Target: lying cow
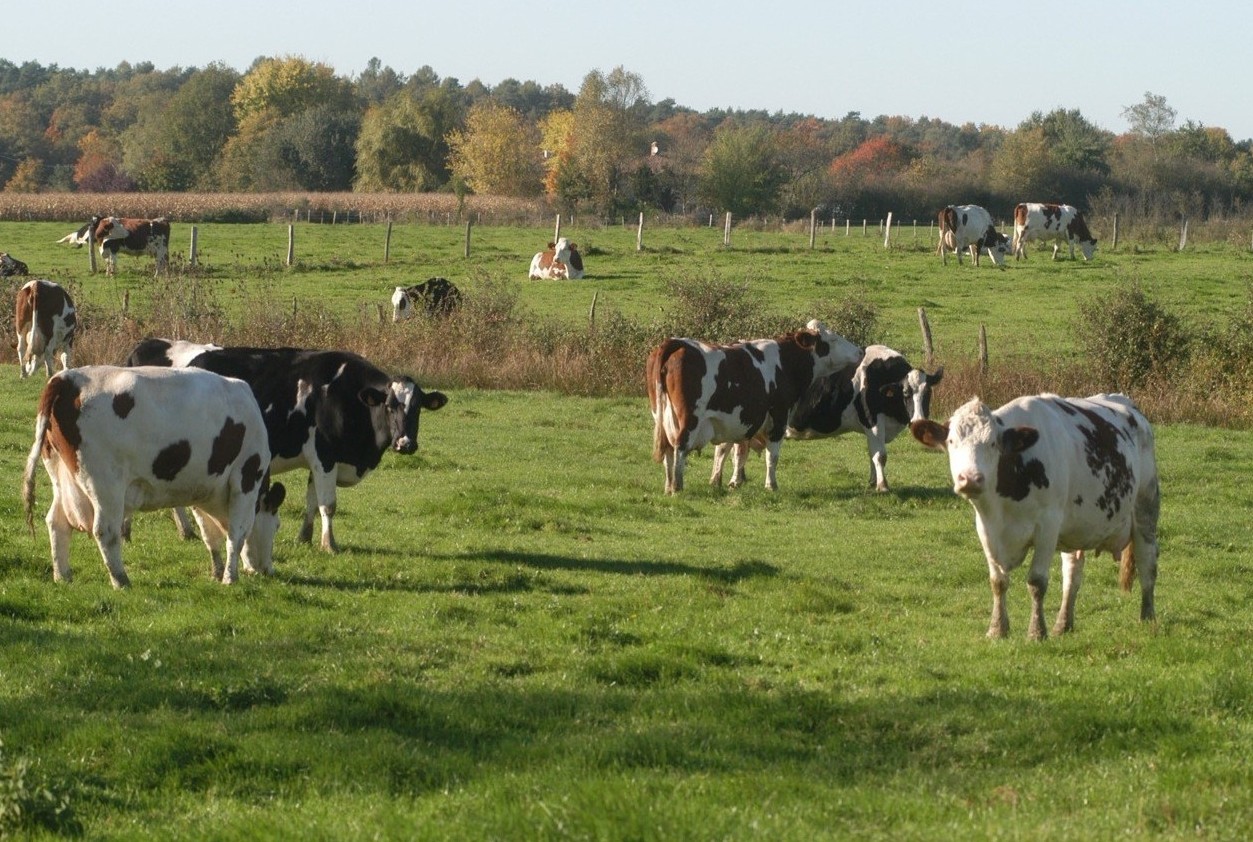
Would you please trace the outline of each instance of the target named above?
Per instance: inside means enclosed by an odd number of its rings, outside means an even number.
[[[1011,248],[1010,240],[1007,236],[996,231],[989,213],[982,207],[975,205],[949,206],[941,210],[938,215],[940,239],[937,249],[946,265],[949,251],[956,253],[959,264],[962,260],[962,252],[968,249],[975,265],[979,265],[980,253],[986,251],[996,266],[1003,266]]]
[[[1121,585],[1127,591],[1138,567],[1141,590],[1141,620],[1155,619],[1154,594],[1158,558],[1157,529],[1160,499],[1153,433],[1148,422],[1125,394],[1101,395],[1080,399],[1046,394],[1019,398],[994,411],[975,398],[958,409],[944,426],[931,421],[913,421],[910,431],[926,447],[947,451],[955,492],[970,501],[975,509],[977,530],[988,564],[993,601],[988,637],[1003,638],[1010,626],[1004,599],[1010,573],[1032,551],[1028,582],[1032,602],[1029,638],[1046,638],[1043,607],[1053,552],[1062,550],[1062,603],[1052,632],[1057,635],[1073,629],[1075,599],[1082,579],[1085,550],[1106,551],[1120,558]]]
[[[13,257],[8,252],[0,252],[0,278],[6,278],[20,276],[27,276],[29,272],[27,264]]]
[[[157,272],[163,271],[167,267],[170,232],[169,222],[164,217],[150,220],[109,216],[99,220],[95,229],[94,237],[99,246],[101,256],[105,258],[107,275],[115,275],[118,251],[131,255],[140,256],[147,254],[155,258]]]
[[[59,351],[62,370],[68,369],[77,327],[76,309],[69,293],[61,286],[48,280],[36,279],[28,282],[18,290],[15,306],[16,347],[21,378],[25,378],[33,373],[38,362],[42,359],[47,377],[52,376],[52,359]]]
[[[855,432],[865,435],[870,462],[869,485],[882,493],[889,490],[885,472],[887,457],[886,446],[914,421],[929,418],[932,389],[942,383],[943,366],[932,375],[912,366],[899,352],[881,344],[866,347],[864,359],[850,376],[843,371],[817,380],[790,412],[786,434],[787,439],[819,439]],[[735,445],[732,488],[744,482],[743,465],[747,444]],[[719,445],[715,452],[711,484],[720,485],[724,462],[731,445]]]
[[[89,221],[77,229],[58,240],[58,244],[68,244],[72,245],[76,248],[80,248],[89,243],[94,235],[94,231],[102,217],[97,215],[92,217]]]
[[[461,303],[461,293],[455,285],[441,277],[433,277],[422,283],[406,287],[396,286],[391,299],[393,307],[393,323],[412,318],[419,309],[430,317],[450,315]]]
[[[1025,246],[1029,240],[1053,240],[1053,259],[1056,260],[1062,243],[1069,245],[1070,260],[1075,260],[1075,245],[1078,244],[1085,261],[1093,259],[1097,242],[1089,230],[1081,212],[1070,204],[1020,203],[1014,209],[1015,231],[1013,242],[1013,253],[1017,259],[1026,259]]]
[[[332,530],[336,507],[336,487],[353,487],[378,466],[388,449],[407,455],[417,451],[420,411],[435,411],[447,404],[447,397],[439,391],[425,392],[408,376],[386,374],[360,356],[348,352],[308,350],[291,348],[206,347],[197,355],[190,343],[177,344],[163,339],[147,339],[132,351],[126,365],[170,365],[179,363],[247,381],[264,413],[272,459],[269,469],[276,474],[300,468],[309,469],[305,515],[299,535],[300,542],[311,542],[315,514],[321,513],[321,548],[333,552],[339,549]]]
[[[34,443],[28,455],[23,481],[25,518],[33,533],[36,464],[41,458],[52,483],[52,502],[46,518],[51,543],[54,580],[71,580],[69,557],[72,530],[92,532],[115,589],[130,585],[121,558],[123,520],[133,511],[191,505],[210,553],[213,578],[229,585],[237,579],[241,556],[247,571],[272,572],[272,549],[284,487],[269,484],[269,451],[260,410],[246,384],[203,371],[91,366],[58,373],[47,383],[40,398]]]
[[[555,243],[549,242],[546,251],[536,253],[530,265],[529,279],[580,279],[584,277],[584,265],[576,244],[570,243],[567,238],[561,237]]]
[[[737,442],[763,435],[766,443],[766,488],[777,490],[776,467],[789,413],[816,380],[861,362],[863,350],[814,319],[802,330],[772,339],[749,340],[727,345],[712,345],[692,339],[670,338],[651,351],[646,366],[646,384],[654,425],[654,460],[664,464],[666,477],[665,490],[668,495],[682,490],[686,455],[711,443]]]

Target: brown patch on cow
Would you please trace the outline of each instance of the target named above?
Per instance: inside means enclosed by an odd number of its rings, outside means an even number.
[[[242,445],[246,430],[246,426],[228,417],[213,442],[207,468],[209,475],[222,475],[238,456],[242,449]]]
[[[117,393],[113,398],[112,406],[114,412],[120,419],[125,419],[134,408],[136,404],[134,396],[129,392]]]
[[[15,321],[18,332],[24,332],[28,330],[33,318],[36,291],[38,283],[24,285],[18,292],[15,305]]]
[[[1130,438],[1129,434],[1096,412],[1077,405],[1075,409],[1092,425],[1090,429],[1083,426],[1078,428],[1085,441],[1084,453],[1086,462],[1094,477],[1103,481],[1105,490],[1095,504],[1111,519],[1117,515],[1124,500],[1128,499],[1134,489],[1134,476],[1119,441],[1119,437]]]
[[[191,444],[186,440],[180,440],[162,449],[154,460],[152,466],[152,473],[155,478],[166,481],[173,481],[188,464],[191,457]]]
[[[260,454],[254,453],[245,460],[241,472],[241,490],[247,495],[262,482],[263,478],[268,477],[268,466],[263,466]]]
[[[43,452],[45,456],[57,453],[73,474],[78,472],[78,451],[83,439],[78,423],[81,412],[82,400],[79,385],[59,373],[49,380],[41,394],[38,415],[49,416],[51,420]]]

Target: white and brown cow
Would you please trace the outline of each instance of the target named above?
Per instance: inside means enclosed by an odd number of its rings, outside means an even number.
[[[1025,246],[1029,240],[1053,240],[1053,259],[1056,260],[1062,243],[1069,245],[1070,259],[1075,260],[1075,245],[1078,245],[1085,261],[1093,259],[1097,242],[1089,230],[1081,212],[1073,206],[1064,204],[1036,203],[1020,203],[1014,209],[1015,231],[1013,241],[1013,253],[1017,259],[1026,259]]]
[[[766,488],[776,490],[776,465],[790,410],[816,380],[861,362],[863,349],[814,320],[801,330],[772,339],[749,340],[727,345],[712,345],[694,339],[670,338],[651,351],[646,366],[646,386],[654,422],[654,459],[665,466],[667,494],[682,491],[686,455],[711,443],[734,443],[764,435],[766,442]]]
[[[268,573],[272,571],[272,546],[284,487],[269,484],[270,452],[262,413],[246,383],[196,369],[85,367],[58,373],[45,386],[39,402],[34,443],[29,453],[22,484],[26,520],[33,533],[36,464],[41,460],[52,482],[52,502],[46,518],[51,544],[54,580],[69,581],[72,575],[68,558],[73,530],[90,532],[95,538],[114,588],[130,585],[121,558],[123,521],[131,512],[191,505],[211,555],[213,578],[229,585],[237,579],[241,556],[246,570]]]
[[[405,287],[399,286],[395,287],[391,300],[393,307],[393,322],[399,322],[413,317],[419,310],[429,317],[448,316],[461,304],[461,294],[459,289],[447,279],[440,277],[433,277],[422,283]]]
[[[1010,240],[1007,236],[996,231],[989,213],[982,207],[975,205],[950,205],[941,210],[938,215],[940,239],[937,249],[946,265],[949,251],[956,253],[959,264],[962,260],[962,252],[969,249],[974,264],[978,267],[981,253],[986,251],[996,266],[1003,266],[1011,247]]]
[[[109,216],[98,220],[94,235],[101,254],[106,259],[106,274],[114,275],[118,251],[131,255],[140,256],[147,254],[154,257],[158,273],[167,267],[170,232],[170,224],[164,217],[153,219],[124,218]]]
[[[47,376],[52,376],[52,359],[59,351],[62,370],[68,369],[77,327],[76,309],[69,293],[61,286],[48,280],[36,279],[28,282],[18,290],[15,304],[16,346],[21,377],[25,378],[34,372],[36,366],[42,358]]]
[[[1127,591],[1138,568],[1141,590],[1141,620],[1155,620],[1154,595],[1158,557],[1157,531],[1160,497],[1153,433],[1147,420],[1125,394],[1099,395],[1083,399],[1046,394],[1018,398],[993,411],[976,398],[959,408],[945,426],[926,420],[911,423],[911,432],[923,445],[947,452],[954,491],[971,502],[975,510],[976,527],[988,563],[993,602],[988,637],[1006,637],[1009,627],[1005,598],[1009,574],[1031,553],[1028,584],[1033,603],[1028,636],[1034,640],[1046,637],[1043,606],[1053,552],[1061,550],[1063,600],[1052,632],[1060,634],[1073,629],[1075,600],[1082,578],[1085,551],[1108,552],[1120,559],[1121,585]]]
[[[15,258],[7,252],[0,252],[0,278],[6,278],[20,276],[26,276],[30,273],[27,264],[24,262]]]
[[[931,374],[911,365],[902,354],[884,345],[869,345],[860,364],[853,372],[844,371],[816,380],[804,397],[795,404],[789,416],[786,438],[808,440],[832,437],[854,432],[865,435],[870,462],[869,485],[882,493],[890,490],[886,479],[887,445],[914,421],[929,418],[932,390],[943,381],[943,366]],[[747,446],[757,446],[761,439],[735,445],[732,487],[744,483],[743,465]],[[726,455],[732,445],[720,445],[716,448],[711,484],[720,484]]]
[[[529,279],[580,279],[584,277],[584,265],[576,244],[569,242],[567,238],[561,237],[555,243],[549,242],[546,251],[536,253],[530,265]]]

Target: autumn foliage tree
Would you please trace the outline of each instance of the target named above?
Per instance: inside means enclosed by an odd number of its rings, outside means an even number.
[[[454,177],[460,178],[476,193],[523,197],[538,195],[543,177],[539,130],[532,124],[527,123],[517,110],[486,99],[472,106],[467,116],[465,128],[453,131],[449,136],[450,167]]]

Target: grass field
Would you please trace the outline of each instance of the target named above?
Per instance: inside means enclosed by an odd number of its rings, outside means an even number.
[[[1138,596],[1120,593],[1109,557],[1090,562],[1073,634],[1034,645],[1025,639],[1029,597],[1021,574],[1010,587],[1010,640],[985,641],[990,595],[969,507],[949,491],[945,459],[903,438],[889,446],[891,494],[867,492],[865,443],[856,438],[784,444],[777,494],[764,491],[761,459],[750,461],[750,487],[723,493],[700,483],[709,458],[693,459],[687,492],[665,498],[661,467],[650,460],[651,420],[640,396],[588,398],[540,392],[449,389],[450,405],[423,418],[420,453],[386,457],[378,475],[339,496],[338,557],[293,544],[301,494],[290,494],[273,577],[226,588],[210,583],[204,547],[178,541],[166,514],[141,514],[124,555],[134,588],[114,593],[88,536],[75,538],[72,585],[52,584],[46,531],[26,532],[17,493],[42,377],[20,382],[12,365],[0,389],[0,601],[0,833],[111,839],[749,839],[1245,839],[1253,826],[1249,758],[1253,750],[1253,653],[1246,608],[1253,598],[1253,527],[1246,516],[1253,432],[1177,424],[1157,426],[1163,494],[1157,624],[1138,623]],[[1088,265],[1034,260],[1006,271],[938,266],[926,241],[846,245],[841,234],[810,254],[805,236],[737,234],[731,254],[707,243],[721,231],[656,231],[653,251],[635,255],[633,229],[571,232],[590,252],[591,280],[577,285],[521,284],[527,308],[579,321],[598,288],[601,303],[646,318],[671,274],[713,272],[761,288],[764,305],[784,313],[865,284],[901,350],[917,348],[916,306],[926,306],[945,354],[987,318],[1019,353],[1064,342],[1076,296],[1133,275],[1186,313],[1216,320],[1243,303],[1250,257],[1233,249],[1107,255]],[[391,287],[441,273],[472,289],[488,277],[519,278],[543,233],[477,229],[471,267],[461,258],[464,230],[413,229],[411,246],[394,232],[391,265],[382,267],[379,228],[299,226],[296,240],[322,249],[293,271],[280,267],[287,234],[279,226],[203,226],[204,270],[229,308],[248,284],[366,316]],[[83,252],[48,246],[67,226],[0,224],[0,245],[103,309],[131,288],[136,309],[147,289],[146,261],[124,258],[118,279],[82,275]],[[367,236],[377,238],[376,258],[351,250]],[[969,397],[940,391],[940,413]],[[1057,572],[1045,606],[1055,613],[1061,589]],[[38,513],[51,494],[41,475]]]

